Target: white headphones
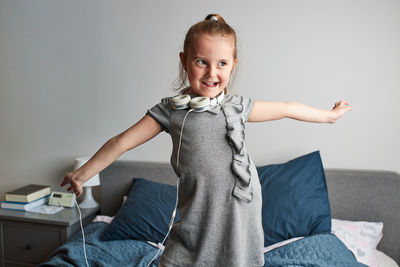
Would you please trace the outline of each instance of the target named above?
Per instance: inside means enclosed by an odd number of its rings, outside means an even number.
[[[201,112],[205,111],[209,109],[213,106],[219,103],[221,103],[224,97],[224,91],[222,91],[220,95],[214,98],[204,97],[197,97],[191,98],[191,96],[187,94],[179,95],[175,96],[171,98],[171,104],[174,109],[179,110],[186,109],[190,107],[193,111],[197,112]]]

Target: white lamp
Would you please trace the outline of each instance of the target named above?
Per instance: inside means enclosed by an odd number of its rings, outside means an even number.
[[[82,185],[85,191],[85,195],[84,199],[79,205],[80,208],[84,208],[85,209],[99,207],[99,205],[94,199],[92,193],[92,187],[100,185],[100,181],[99,174],[96,174],[88,180]],[[75,160],[74,170],[78,169],[79,168],[85,164],[89,159],[88,157],[80,157]]]

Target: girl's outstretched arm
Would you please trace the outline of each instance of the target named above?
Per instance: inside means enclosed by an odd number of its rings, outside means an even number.
[[[157,121],[146,114],[142,119],[125,131],[107,141],[95,154],[89,161],[80,168],[67,174],[63,179],[60,186],[69,185],[68,191],[74,191],[78,197],[82,192],[82,184],[91,177],[98,173],[114,161],[125,152],[138,146],[146,142],[154,137],[161,132],[161,127]]]
[[[342,116],[348,111],[352,109],[348,102],[344,101],[336,102],[332,110],[323,110],[311,107],[300,103],[294,102],[277,102],[259,101],[255,101],[251,112],[248,119],[249,122],[258,122],[276,120],[285,118],[289,118],[307,122],[328,123],[334,123]]]

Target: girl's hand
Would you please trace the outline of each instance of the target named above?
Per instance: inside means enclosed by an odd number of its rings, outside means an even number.
[[[330,123],[334,123],[347,112],[353,108],[349,105],[349,102],[345,101],[339,101],[335,103],[333,108],[332,109],[332,113],[333,111],[334,115]]]
[[[68,184],[70,185],[67,190],[70,191],[71,191],[76,194],[76,197],[79,197],[82,193],[82,186],[83,182],[80,178],[79,175],[75,174],[75,172],[70,172],[66,174],[66,175],[63,179],[60,185],[61,186],[67,185]]]

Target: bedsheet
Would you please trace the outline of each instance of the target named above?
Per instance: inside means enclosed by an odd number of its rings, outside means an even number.
[[[272,267],[278,266],[325,267],[332,267],[336,266],[347,267],[365,267],[366,265],[357,262],[353,255],[337,237],[331,234],[320,234],[309,236],[281,247],[276,248],[264,254],[265,266]],[[88,260],[91,267],[131,266],[138,267],[145,267],[159,250],[146,242],[135,240],[126,240],[102,241],[101,237],[108,224],[103,222],[93,222],[85,227],[86,248]],[[80,231],[72,236],[70,240],[58,248],[51,254],[46,262],[38,265],[40,267],[60,266],[58,267],[86,266],[82,244],[82,236]],[[158,266],[158,258],[150,265],[153,267]]]

